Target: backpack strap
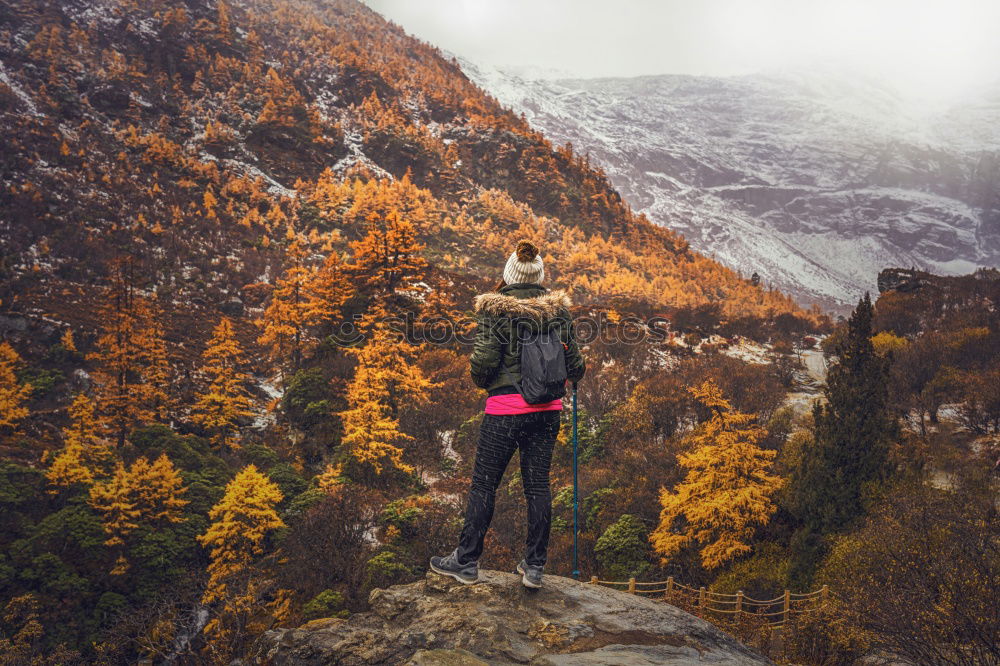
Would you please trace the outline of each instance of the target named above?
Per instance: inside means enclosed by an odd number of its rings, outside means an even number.
[[[509,384],[514,385],[514,379],[508,371],[508,356],[516,355],[519,344],[518,336],[519,332],[518,318],[507,315],[504,317],[509,321],[508,328],[509,333],[502,347],[503,351],[500,361],[500,371],[497,379],[506,379]]]

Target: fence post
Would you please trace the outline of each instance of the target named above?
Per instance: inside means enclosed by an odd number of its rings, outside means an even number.
[[[667,580],[667,584],[664,596],[665,599],[669,600],[672,596],[674,585],[674,580],[673,576],[669,576]]]
[[[739,590],[736,595],[736,602],[735,612],[737,622],[742,611],[743,601],[743,591]]]
[[[825,607],[827,603],[829,594],[829,590],[828,585],[823,585],[821,589],[820,598],[821,608]]]
[[[784,593],[784,598],[782,620],[783,625],[788,623],[790,615],[790,608],[791,600],[790,591],[786,589]]]
[[[598,580],[599,580],[598,576],[592,576],[590,580],[590,584],[594,584],[594,585],[598,584]]]
[[[630,577],[628,581],[628,591],[631,595],[636,593],[636,580],[634,577]]]
[[[699,608],[699,617],[704,617],[704,609],[706,597],[706,591],[704,585],[699,588],[698,606]]]

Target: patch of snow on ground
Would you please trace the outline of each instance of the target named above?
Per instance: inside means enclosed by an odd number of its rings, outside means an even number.
[[[279,387],[277,383],[277,377],[261,380],[257,382],[257,387],[269,398],[269,402],[272,402],[283,397],[283,392]],[[259,430],[264,429],[275,422],[275,414],[270,409],[266,408],[255,417],[252,427]]]
[[[236,160],[227,159],[220,162],[226,166],[233,169],[238,172],[242,171],[242,175],[247,175],[263,179],[268,185],[268,193],[291,198],[295,198],[298,194],[294,189],[290,189],[282,185],[256,166]]]
[[[745,338],[740,338],[737,343],[730,346],[720,351],[725,355],[738,359],[750,364],[761,365],[770,364],[769,354],[771,349],[767,346]]]
[[[394,176],[367,157],[362,148],[362,137],[360,133],[351,131],[344,134],[344,144],[350,153],[336,162],[331,169],[334,173],[341,175],[355,165],[361,165],[373,171],[377,178],[385,178],[391,181],[395,180]]]
[[[0,60],[0,82],[8,86],[12,91],[24,104],[27,108],[29,113],[33,116],[39,117],[43,114],[39,113],[33,101],[29,95],[11,80],[5,70],[4,64]]]

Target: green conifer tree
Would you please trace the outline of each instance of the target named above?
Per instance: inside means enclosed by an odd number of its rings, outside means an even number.
[[[865,512],[864,499],[866,487],[885,479],[888,473],[887,457],[890,443],[897,433],[897,423],[889,407],[887,389],[889,360],[876,352],[871,340],[873,307],[867,292],[849,319],[847,333],[835,348],[836,360],[829,370],[825,392],[826,401],[814,403],[813,443],[804,453],[800,469],[794,474],[790,496],[792,507],[803,525],[791,544],[794,552],[793,578],[805,583],[825,549],[825,536],[843,530]]]

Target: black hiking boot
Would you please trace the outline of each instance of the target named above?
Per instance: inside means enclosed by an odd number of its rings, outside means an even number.
[[[517,572],[522,575],[522,584],[526,587],[536,589],[542,587],[543,566],[529,565],[523,559],[517,566]]]
[[[463,565],[458,563],[456,555],[457,549],[445,557],[441,557],[435,556],[430,558],[430,569],[439,574],[450,576],[464,584],[472,584],[478,582],[478,564],[475,562]]]

